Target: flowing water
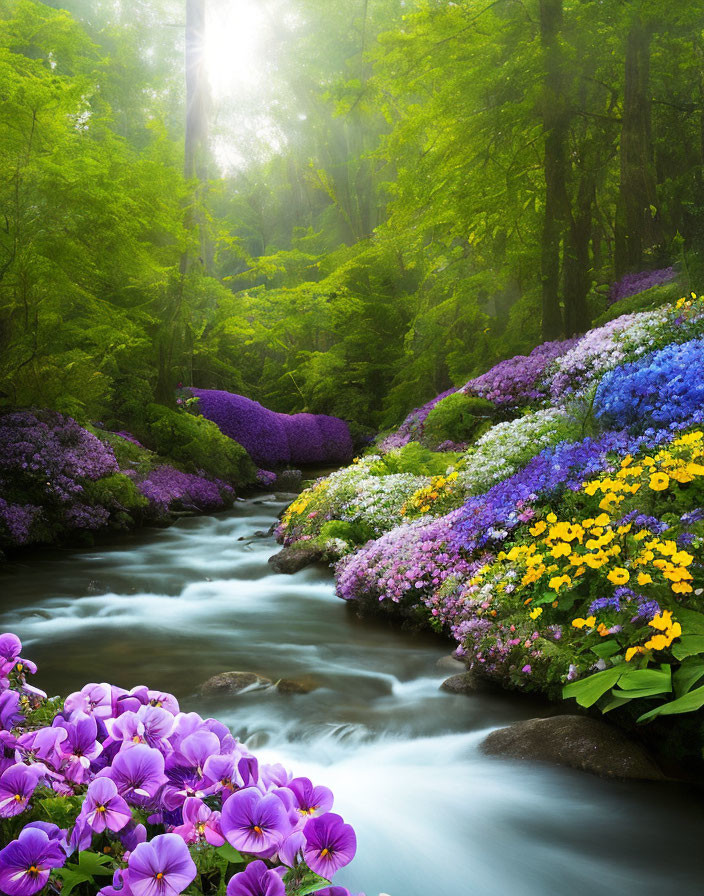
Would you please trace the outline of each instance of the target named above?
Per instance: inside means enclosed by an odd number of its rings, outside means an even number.
[[[108,681],[128,688],[141,683],[176,693],[184,709],[220,717],[264,759],[283,763],[334,790],[337,810],[358,830],[357,860],[335,878],[354,892],[395,896],[656,896],[702,894],[704,814],[700,796],[672,786],[615,783],[545,765],[508,762],[484,757],[477,748],[488,730],[536,714],[530,701],[497,696],[452,696],[438,690],[444,676],[435,663],[450,651],[444,642],[357,620],[334,595],[331,577],[321,570],[306,570],[292,577],[273,574],[266,561],[278,549],[266,531],[284,504],[269,496],[241,503],[229,514],[185,520],[169,529],[144,532],[109,547],[47,554],[10,565],[0,576],[0,630],[16,631],[25,644],[25,653],[40,664],[37,683],[52,693],[67,693],[90,681]],[[285,696],[271,688],[206,700],[197,696],[198,684],[227,669],[253,671],[270,678],[314,679],[318,687],[309,694]]]

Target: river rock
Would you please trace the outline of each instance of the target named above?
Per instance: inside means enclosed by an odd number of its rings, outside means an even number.
[[[277,492],[291,492],[300,493],[302,486],[302,470],[288,469],[278,473],[275,485]]]
[[[491,683],[471,672],[465,670],[463,673],[454,675],[447,679],[441,684],[440,689],[453,694],[474,695],[472,694],[483,693],[497,689]]]
[[[530,719],[493,732],[481,743],[481,749],[486,755],[517,759],[545,761],[588,772],[606,778],[661,781],[666,778],[646,750],[610,724],[587,716],[562,715],[553,717]]]
[[[307,677],[303,677],[295,680],[291,679],[281,679],[276,684],[277,690],[281,693],[287,695],[294,695],[307,694],[317,689],[319,685],[315,679]]]
[[[443,656],[437,661],[436,666],[439,670],[449,673],[461,674],[466,672],[467,668],[464,662],[451,655]]]
[[[297,543],[285,548],[270,558],[269,562],[276,573],[293,574],[308,566],[324,560],[324,551],[319,546],[303,543]]]
[[[252,672],[236,671],[229,671],[215,675],[202,684],[199,690],[201,695],[206,696],[219,695],[235,695],[248,688],[256,686],[261,687],[272,686],[273,682],[269,679]]]

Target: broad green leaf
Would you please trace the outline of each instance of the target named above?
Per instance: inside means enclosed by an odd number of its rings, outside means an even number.
[[[611,691],[614,697],[621,698],[624,702],[635,699],[648,697],[666,694],[671,692],[671,688],[665,688],[657,686],[636,689],[622,690],[617,688]]]
[[[692,657],[685,661],[673,675],[674,688],[675,694],[679,697],[689,692],[694,685],[704,676],[704,658]]]
[[[678,607],[676,611],[676,618],[681,624],[684,635],[704,635],[704,614],[698,612],[690,609]]]
[[[575,698],[580,706],[589,707],[595,703],[616,684],[622,672],[620,668],[612,668],[597,673],[579,681],[570,683],[563,688],[563,698]]]
[[[618,680],[619,687],[625,690],[646,690],[655,689],[654,693],[666,693],[672,691],[671,678],[671,670],[669,666],[665,666],[661,670],[653,669],[632,669],[622,672]]]
[[[62,879],[63,885],[61,890],[62,896],[69,896],[75,887],[83,883],[94,883],[93,877],[75,869],[77,868],[76,864],[71,866],[67,866],[56,871],[57,875]]]
[[[639,717],[638,721],[641,722],[647,721],[658,716],[692,712],[697,710],[704,706],[704,687],[700,687],[671,702],[663,704]]]
[[[632,698],[631,694],[628,694],[625,698],[618,696],[618,692],[616,690],[612,690],[611,695],[607,701],[600,706],[601,712],[605,714],[615,709],[620,707],[629,702]]]
[[[233,847],[228,843],[216,849],[217,854],[226,859],[229,863],[236,864],[245,862],[243,856]]]
[[[605,659],[609,658],[617,653],[622,649],[618,642],[614,639],[605,640],[590,649],[597,657]]]
[[[81,872],[92,876],[99,875],[113,875],[113,868],[106,868],[105,865],[112,864],[112,860],[110,856],[97,854],[92,852],[84,851],[79,854],[78,861],[78,867]]]
[[[690,635],[682,635],[678,642],[673,645],[672,650],[673,655],[679,660],[683,660],[691,656],[697,655],[704,652],[704,634],[694,634]]]

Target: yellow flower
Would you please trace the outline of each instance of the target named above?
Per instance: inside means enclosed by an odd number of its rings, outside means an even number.
[[[608,573],[607,578],[613,585],[624,585],[630,580],[630,573],[624,568],[620,567],[616,567]]]
[[[583,629],[586,627],[593,628],[596,622],[596,618],[594,616],[590,616],[585,619],[580,617],[573,620],[572,626],[578,629]]]
[[[549,513],[546,518],[548,522],[553,523],[557,522],[557,518],[555,514],[553,513]]]
[[[650,478],[649,485],[650,488],[655,491],[662,491],[668,488],[670,481],[669,476],[662,472],[657,473],[653,473]]]
[[[640,572],[638,575],[637,580],[638,584],[642,586],[653,582],[652,576],[649,574]]]
[[[635,656],[646,652],[644,647],[640,646],[635,646],[627,649],[625,656],[626,661],[629,662]]]
[[[558,542],[551,550],[551,554],[554,558],[558,558],[570,555],[572,551],[570,545],[565,542]]]
[[[572,582],[570,577],[566,575],[553,577],[549,581],[549,588],[557,592],[559,592],[563,584],[564,585],[570,586]]]
[[[530,534],[536,537],[542,534],[546,530],[547,526],[545,521],[539,520],[534,526],[529,529]]]
[[[532,620],[536,620],[543,612],[543,608],[542,607],[538,607],[531,611],[529,615]]]

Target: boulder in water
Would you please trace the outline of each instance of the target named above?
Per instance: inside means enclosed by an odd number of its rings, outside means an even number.
[[[666,778],[653,759],[642,746],[630,739],[618,729],[602,720],[580,715],[562,715],[553,717],[530,719],[493,732],[481,743],[481,749],[486,755],[515,759],[545,761],[588,772],[601,777],[638,780],[662,781]]]
[[[225,695],[235,695],[249,688],[273,686],[273,682],[269,679],[252,672],[236,671],[229,671],[215,675],[202,684],[199,691],[202,696]]]
[[[467,666],[460,660],[451,654],[440,658],[435,665],[440,670],[449,673],[461,674],[466,672]]]
[[[287,574],[293,574],[312,564],[324,561],[324,551],[320,546],[304,543],[296,543],[285,548],[270,558],[269,562],[276,573]]]
[[[317,681],[310,677],[304,677],[297,679],[281,679],[276,683],[276,687],[279,692],[286,695],[296,695],[307,694],[317,689],[319,685]]]
[[[471,672],[465,670],[464,672],[454,675],[447,679],[441,684],[440,689],[453,694],[458,694],[471,695],[479,693],[484,693],[497,690],[496,686],[489,681]]]

